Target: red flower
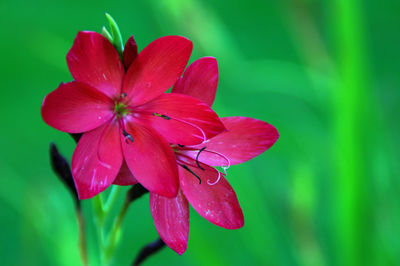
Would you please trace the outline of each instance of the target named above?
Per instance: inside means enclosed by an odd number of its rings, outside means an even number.
[[[227,131],[216,136],[202,144],[189,146],[175,145],[173,147],[179,168],[179,175],[180,189],[176,198],[167,198],[150,192],[150,201],[151,211],[157,231],[165,243],[178,254],[182,254],[186,249],[189,230],[189,208],[188,203],[203,217],[215,225],[229,229],[236,229],[242,227],[244,223],[244,217],[235,193],[225,178],[226,174],[216,170],[213,166],[218,166],[227,169],[230,165],[239,164],[251,159],[265,151],[275,143],[279,136],[277,130],[271,125],[262,121],[245,117],[227,117],[222,119]],[[176,93],[184,93],[195,97],[212,106],[216,91],[218,79],[217,61],[213,58],[207,57],[196,61],[188,67],[183,76],[175,85],[172,91]]]
[[[174,154],[169,143],[179,143],[185,145],[199,144],[225,130],[223,124],[209,106],[190,96],[164,92],[173,85],[186,66],[192,50],[192,42],[183,37],[169,36],[160,38],[152,42],[138,54],[136,44],[132,37],[128,40],[123,56],[124,66],[115,48],[106,38],[96,32],[79,32],[67,56],[67,64],[75,81],[60,85],[57,89],[46,96],[42,105],[42,116],[45,122],[56,129],[70,133],[84,133],[77,145],[72,158],[72,171],[80,200],[90,198],[101,192],[114,182],[120,170],[129,171],[137,178],[140,183],[150,191],[168,197],[174,197],[178,190],[178,170]]]

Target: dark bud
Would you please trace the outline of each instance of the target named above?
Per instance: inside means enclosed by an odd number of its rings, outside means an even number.
[[[144,188],[141,184],[137,183],[138,184],[133,185],[131,189],[127,192],[126,199],[127,202],[130,203],[139,198],[143,195],[149,192],[146,188]]]
[[[80,207],[80,203],[75,186],[72,175],[71,169],[67,161],[59,152],[55,144],[54,143],[50,143],[50,160],[52,168],[54,172],[64,184],[73,195],[75,202],[75,203],[78,208]]]
[[[145,246],[141,249],[132,265],[134,266],[138,266],[139,265],[145,260],[149,257],[153,255],[163,248],[165,245],[165,244],[160,238],[155,241]]]

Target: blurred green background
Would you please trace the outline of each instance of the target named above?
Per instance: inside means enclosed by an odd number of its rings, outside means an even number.
[[[375,1],[347,0],[318,1],[314,0],[250,0],[246,1],[226,0],[77,1],[44,1],[2,0],[0,4],[1,40],[0,45],[1,67],[0,196],[0,265],[80,265],[76,220],[71,196],[50,170],[47,145],[53,140],[68,158],[73,154],[74,142],[69,136],[46,126],[39,115],[42,98],[62,82],[72,80],[64,59],[78,30],[99,30],[107,23],[103,12],[109,12],[118,22],[125,40],[133,33],[141,49],[151,41],[163,35],[185,35],[195,43],[191,61],[203,56],[214,56],[219,61],[220,82],[214,109],[222,116],[242,115],[264,120],[278,127],[281,138],[269,151],[244,165],[231,167],[228,179],[236,191],[245,215],[245,227],[231,232],[208,223],[192,210],[188,251],[181,257],[166,248],[146,261],[145,265],[400,265],[400,184],[399,173],[400,57],[399,48],[400,2],[396,0]],[[123,225],[123,232],[114,265],[129,265],[140,248],[157,237],[146,196],[132,204]],[[84,206],[88,227],[91,265],[97,265],[97,248],[93,230],[91,204],[85,201]]]

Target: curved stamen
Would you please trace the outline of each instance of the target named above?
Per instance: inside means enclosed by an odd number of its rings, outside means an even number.
[[[196,163],[199,168],[204,171],[205,170],[200,164],[198,160],[200,153],[206,149],[206,147],[204,147],[200,149],[196,156]]]
[[[207,140],[207,138],[205,132],[198,126],[194,124],[184,120],[177,118],[169,116],[155,112],[151,113],[146,111],[143,111],[135,109],[131,109],[131,112],[141,113],[144,114],[156,116],[162,118],[166,120],[174,120],[178,122],[180,122],[195,128],[202,134],[203,142],[201,143],[205,143]]]
[[[180,164],[181,167],[192,174],[193,175],[199,180],[199,184],[201,184],[201,180],[199,176],[190,169],[190,168],[183,164]]]
[[[225,161],[226,159],[227,165],[224,165],[220,166],[224,169],[225,175],[226,173],[227,175],[226,170],[230,168],[231,164],[230,159],[228,157],[221,153],[215,151],[209,150],[207,150],[207,149],[203,151],[208,152],[209,152],[219,156],[223,158]]]
[[[222,174],[218,171],[219,170],[213,169],[216,170],[218,173],[218,177],[216,181],[212,182],[211,183],[209,179],[207,180],[207,184],[211,186],[216,185],[220,180]]]

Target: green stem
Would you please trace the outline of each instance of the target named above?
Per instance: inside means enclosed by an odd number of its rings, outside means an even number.
[[[105,247],[104,226],[104,221],[105,216],[103,206],[103,202],[100,194],[93,198],[93,205],[95,224],[99,245],[100,259],[100,265],[105,265],[105,255],[104,257],[105,251]]]
[[[118,194],[120,190],[120,186],[114,185],[113,185],[111,189],[111,191],[108,197],[103,209],[106,216],[108,214],[111,208],[114,204]]]
[[[124,218],[128,209],[130,204],[130,200],[125,200],[123,205],[118,215],[115,219],[112,227],[108,235],[107,240],[105,251],[105,259],[106,263],[110,262],[112,258],[114,252],[119,240],[121,225]]]
[[[82,260],[82,262],[84,266],[88,266],[89,265],[88,262],[87,252],[85,232],[85,223],[81,208],[77,206],[76,209],[76,215],[78,220],[79,230],[79,242],[80,252]]]
[[[101,195],[99,195],[93,198],[93,205],[95,217],[95,225],[98,237],[99,244],[100,260],[101,265],[109,265],[118,242],[118,238],[121,225],[129,205],[129,201],[125,200],[124,204],[119,214],[115,219],[112,227],[109,232],[106,232],[105,226],[107,219],[111,214],[111,210],[116,200],[118,193],[120,190],[120,186],[112,186],[112,189],[104,205]]]
[[[338,70],[340,77],[340,81],[336,90],[335,106],[336,122],[335,126],[336,134],[338,174],[336,177],[337,181],[337,207],[337,249],[339,261],[336,265],[365,265],[369,260],[370,255],[367,222],[369,221],[368,212],[366,208],[368,199],[366,192],[366,187],[368,174],[363,153],[363,148],[368,146],[366,124],[365,117],[370,118],[369,111],[366,104],[369,100],[369,92],[367,62],[365,50],[362,17],[362,3],[358,0],[335,0],[332,15],[338,50]]]

